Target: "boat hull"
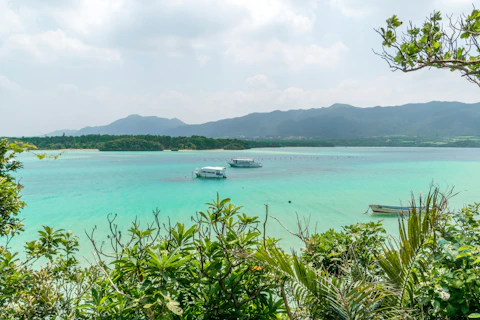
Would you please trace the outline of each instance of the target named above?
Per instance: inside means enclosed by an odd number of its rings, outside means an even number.
[[[236,163],[228,162],[231,167],[240,168],[258,168],[262,167],[262,164],[258,163],[250,164],[240,164]]]
[[[412,207],[391,206],[379,205],[371,205],[369,206],[373,212],[378,214],[395,215],[404,214],[402,215],[409,214],[412,212],[414,208]],[[416,207],[415,209],[417,212],[420,211],[425,210],[425,208]]]
[[[195,177],[199,178],[214,179],[218,179],[227,178],[226,175],[210,175],[199,173],[198,172],[194,174],[197,176]]]

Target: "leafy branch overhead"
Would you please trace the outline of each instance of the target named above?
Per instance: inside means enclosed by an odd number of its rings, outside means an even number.
[[[386,20],[387,26],[375,30],[383,39],[383,51],[377,54],[385,60],[393,71],[400,70],[404,72],[411,72],[426,68],[450,69],[452,71],[460,71],[463,77],[480,86],[480,10],[474,9],[470,15],[464,15],[455,20],[452,16],[447,17],[446,24],[440,12],[435,12],[429,16],[420,28],[410,23],[405,32],[400,32],[399,28],[404,24],[396,15]]]

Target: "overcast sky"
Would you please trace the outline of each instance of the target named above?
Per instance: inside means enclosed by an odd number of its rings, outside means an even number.
[[[58,129],[78,129],[88,125],[103,125],[130,114],[151,115],[170,118],[176,117],[188,123],[199,123],[258,112],[326,107],[337,102],[366,107],[438,100],[472,102],[480,102],[480,89],[461,78],[460,74],[434,70],[408,74],[392,73],[384,62],[372,53],[372,49],[381,50],[381,39],[372,29],[383,25],[386,18],[396,13],[402,20],[420,23],[435,9],[455,14],[472,10],[472,0],[168,0],[0,0],[0,135],[39,135]]]

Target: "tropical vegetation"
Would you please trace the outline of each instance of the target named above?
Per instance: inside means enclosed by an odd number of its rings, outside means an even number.
[[[216,149],[239,150],[264,147],[282,147],[295,146],[326,147],[333,146],[333,144],[314,139],[304,140],[261,140],[257,141],[251,140],[227,139],[216,139],[197,136],[185,137],[156,136],[152,135],[102,135],[68,136],[64,136],[54,137],[33,137],[9,138],[10,143],[20,142],[34,145],[40,149],[45,150],[74,149],[97,149],[101,151],[156,151],[171,150],[175,151],[180,150],[207,150]]]
[[[234,139],[216,139],[196,136],[188,137],[150,136],[124,136],[90,135],[89,136],[67,137],[47,137],[9,138],[10,143],[18,142],[34,145],[43,150],[84,149],[97,149],[101,151],[126,151],[203,150],[221,149],[230,150],[242,150],[254,148],[301,147],[428,147],[453,147],[460,148],[464,147],[475,148],[480,147],[480,137],[472,136],[442,137],[430,137],[394,135],[374,137],[335,139],[327,138],[321,139],[296,137],[288,138],[242,140]]]
[[[14,157],[21,152],[34,150],[34,146],[9,144],[4,138],[0,142],[1,230],[0,263],[0,318],[5,319],[246,319],[463,319],[480,317],[480,224],[478,204],[468,206],[459,211],[448,211],[448,203],[451,193],[441,193],[435,188],[415,206],[426,208],[398,218],[399,237],[387,235],[380,222],[359,223],[336,230],[310,234],[308,225],[298,222],[298,231],[289,231],[304,243],[303,251],[290,253],[282,249],[277,239],[269,237],[267,228],[268,206],[264,218],[249,216],[227,199],[216,198],[206,205],[207,209],[195,215],[190,225],[168,223],[160,220],[157,210],[153,214],[153,222],[143,226],[135,220],[125,234],[115,222],[117,216],[109,215],[106,222],[111,232],[107,239],[97,239],[94,227],[87,235],[94,253],[87,263],[81,262],[77,254],[80,246],[79,238],[68,231],[45,226],[38,233],[38,237],[26,242],[22,251],[14,250],[11,245],[12,238],[22,232],[22,221],[18,215],[24,204],[21,199],[21,187],[13,173],[23,167]]]
[[[464,136],[442,137],[439,136],[433,137],[411,136],[399,135],[391,135],[387,136],[343,139],[324,139],[325,143],[330,143],[337,147],[430,147],[469,148],[476,148],[480,147],[480,137],[472,136]]]

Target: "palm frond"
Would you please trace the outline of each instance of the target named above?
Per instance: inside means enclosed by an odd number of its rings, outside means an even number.
[[[335,319],[393,319],[397,313],[395,309],[383,305],[382,302],[391,295],[379,284],[370,282],[366,282],[362,280],[356,281],[349,279],[336,277],[324,272],[315,270],[307,265],[294,254],[290,256],[276,249],[268,251],[259,251],[255,256],[256,259],[267,264],[285,278],[291,286],[296,300],[314,307],[310,313],[314,313],[320,310],[326,311],[334,315]]]
[[[399,217],[399,239],[390,239],[386,244],[382,245],[382,253],[379,258],[379,263],[386,274],[389,283],[393,288],[397,290],[397,302],[399,306],[405,306],[406,302],[413,300],[413,293],[415,285],[419,283],[423,272],[417,272],[426,269],[426,263],[422,253],[428,240],[433,236],[441,214],[446,208],[448,197],[442,195],[436,187],[428,195],[425,202],[420,198],[418,209],[413,198],[412,202],[412,211],[409,218]]]

